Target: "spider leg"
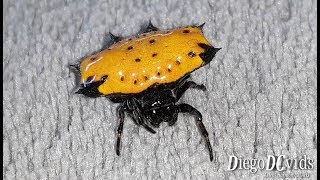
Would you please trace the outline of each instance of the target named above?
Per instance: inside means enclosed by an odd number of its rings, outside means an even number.
[[[141,119],[136,116],[138,116],[136,112],[136,108],[134,104],[133,105],[133,101],[129,100],[128,99],[127,104],[129,110],[128,113],[129,111],[129,116],[131,117],[135,124],[140,125],[141,125]]]
[[[153,134],[157,133],[155,132],[157,131],[155,131],[150,127],[144,123],[141,125],[148,131]]]
[[[185,92],[187,90],[190,88],[193,88],[198,89],[204,91],[206,90],[206,87],[202,84],[200,84],[200,85],[196,83],[193,81],[187,81],[177,89],[176,94],[176,101],[178,101]]]
[[[124,106],[123,104],[119,106],[117,110],[117,113],[120,121],[118,126],[117,133],[117,138],[116,149],[116,153],[119,157],[120,153],[120,148],[121,140],[123,129],[124,120],[125,116],[125,111],[127,110],[125,104]]]
[[[174,113],[172,118],[169,122],[168,120],[168,125],[170,126],[174,125],[177,121],[178,119],[178,115],[179,111],[178,111]],[[176,109],[177,109],[177,108],[176,107]]]
[[[210,159],[210,161],[213,161],[213,153],[212,148],[208,135],[208,133],[202,121],[202,116],[200,112],[196,109],[190,105],[188,104],[179,104],[178,106],[177,104],[178,111],[182,113],[189,113],[195,116],[196,118],[196,122],[198,127],[200,131],[203,136],[206,143],[207,147],[209,151]]]
[[[134,99],[132,100],[133,114],[133,118],[134,116],[137,120],[138,124],[143,126],[146,130],[153,134],[157,133],[149,126],[145,123],[147,121],[146,118],[141,110],[142,109],[140,105],[139,104],[136,99]]]

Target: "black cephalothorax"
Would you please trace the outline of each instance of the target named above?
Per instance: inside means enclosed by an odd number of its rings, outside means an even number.
[[[211,145],[208,137],[208,133],[202,121],[202,117],[201,113],[189,104],[176,104],[187,89],[192,88],[206,90],[205,85],[199,85],[192,81],[188,81],[189,76],[187,76],[174,83],[168,84],[155,85],[140,94],[127,96],[116,95],[110,98],[110,100],[117,103],[121,103],[117,111],[118,115],[120,119],[120,123],[117,130],[117,138],[116,151],[117,155],[120,155],[120,142],[122,134],[125,112],[130,116],[137,125],[141,125],[148,131],[152,133],[157,133],[151,128],[153,127],[157,128],[163,122],[167,122],[171,127],[177,121],[177,117],[179,113],[188,113],[196,117],[196,123],[200,131],[203,136],[207,146],[209,150],[210,160],[213,161],[213,154]]]

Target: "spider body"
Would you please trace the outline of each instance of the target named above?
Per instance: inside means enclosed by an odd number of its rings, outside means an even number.
[[[167,31],[160,31],[150,23],[144,33],[137,36],[125,39],[110,34],[115,41],[114,45],[107,49],[91,56],[82,61],[80,65],[72,66],[77,68],[81,73],[82,82],[77,93],[90,97],[98,97],[103,96],[108,98],[115,103],[120,103],[117,112],[120,121],[117,130],[116,154],[120,156],[120,146],[125,116],[125,112],[129,115],[137,125],[142,126],[148,131],[152,133],[156,133],[152,128],[158,128],[162,122],[166,122],[171,126],[175,124],[179,113],[189,113],[195,117],[198,128],[203,136],[209,151],[210,160],[213,161],[213,154],[207,131],[202,121],[202,116],[200,112],[190,105],[186,104],[177,104],[184,93],[190,88],[194,88],[202,90],[206,89],[204,85],[199,85],[189,79],[191,72],[209,63],[213,58],[220,48],[214,48],[204,37],[202,33],[202,25],[198,26],[192,26],[175,30]]]

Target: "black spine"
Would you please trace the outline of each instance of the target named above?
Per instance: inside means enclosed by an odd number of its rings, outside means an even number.
[[[205,63],[206,64],[210,63],[213,58],[215,55],[221,48],[216,48],[210,45],[209,45],[202,43],[198,43],[199,46],[204,49],[204,52],[199,54],[199,55]]]

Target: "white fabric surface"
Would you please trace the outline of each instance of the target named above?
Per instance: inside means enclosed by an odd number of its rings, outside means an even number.
[[[4,94],[3,133],[3,179],[249,179],[262,179],[267,171],[259,171],[253,174],[246,170],[227,171],[229,156],[234,154],[246,158],[264,158],[268,155],[278,155],[285,154],[293,158],[306,155],[315,160],[317,151],[316,142],[317,137],[316,98],[317,24],[316,20],[317,4],[315,0],[296,1],[239,1],[233,0],[223,1],[182,1],[167,0],[149,1],[145,0],[127,1],[114,0],[76,1],[68,0],[42,1],[4,0],[3,47]],[[75,83],[75,75],[69,70],[68,65],[89,54],[100,49],[105,39],[105,33],[109,31],[117,35],[129,36],[138,32],[141,26],[146,24],[150,18],[161,30],[206,22],[204,32],[209,41],[216,47],[222,47],[211,64],[195,72],[192,77],[194,81],[205,84],[209,91],[188,90],[181,102],[189,103],[201,111],[216,157],[215,162],[210,162],[208,152],[192,117],[187,115],[180,115],[177,124],[171,128],[163,123],[154,135],[135,125],[130,118],[126,117],[122,142],[121,156],[117,157],[115,153],[116,128],[118,124],[115,111],[117,106],[104,98],[92,99],[73,94]],[[308,172],[315,180],[317,167],[313,170],[293,172]]]

